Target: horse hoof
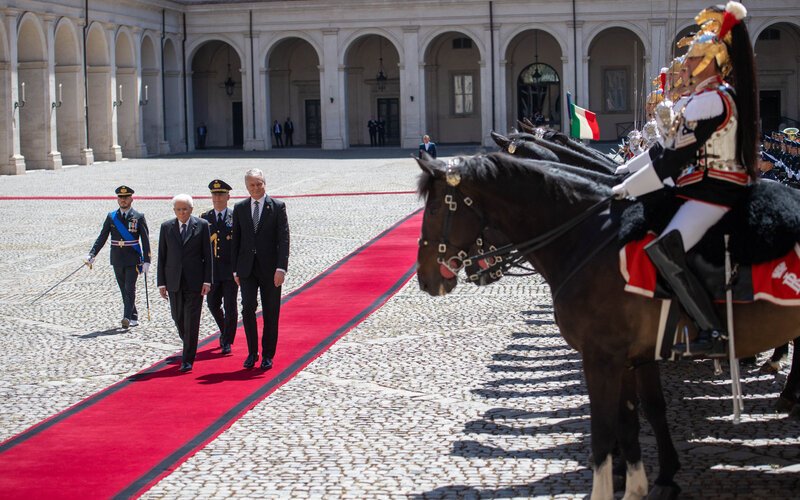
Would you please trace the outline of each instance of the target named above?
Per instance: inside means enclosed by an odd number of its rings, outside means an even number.
[[[780,396],[776,401],[774,405],[774,409],[776,413],[788,413],[792,411],[796,404],[796,401],[794,401],[782,396]]]
[[[800,420],[800,405],[795,405],[791,410],[789,413],[788,418],[796,420]]]
[[[759,369],[759,373],[764,374],[769,374],[773,375],[779,373],[780,369],[780,362],[774,362],[767,360]]]
[[[661,485],[657,484],[653,486],[647,496],[647,500],[674,500],[678,498],[681,490],[677,484],[673,483],[668,485]]]

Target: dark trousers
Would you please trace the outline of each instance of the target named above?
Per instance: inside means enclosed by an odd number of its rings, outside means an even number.
[[[293,133],[287,133],[285,134],[286,136],[285,144],[288,148],[288,146],[293,146]]]
[[[182,361],[188,363],[194,363],[197,349],[202,308],[202,294],[199,292],[181,290],[176,292],[169,292],[169,300],[172,317],[178,330],[179,335],[183,343]]]
[[[218,282],[213,284],[209,293],[206,298],[208,308],[215,320],[220,331],[220,345],[233,344],[237,328],[238,317],[237,304],[238,287],[235,281],[231,279]]]
[[[248,355],[258,354],[258,334],[256,317],[257,297],[260,293],[262,308],[263,331],[262,340],[262,357],[274,359],[278,337],[278,328],[281,299],[281,287],[274,287],[274,273],[268,276],[260,276],[256,259],[253,266],[253,270],[248,278],[240,278],[242,302],[242,320],[248,344]]]
[[[376,131],[371,131],[369,132],[370,140],[370,145],[372,146],[376,146],[377,144],[377,135]]]
[[[281,134],[282,133],[274,133],[275,140],[276,144],[276,147],[282,147],[283,145]]]
[[[122,317],[132,320],[138,320],[138,312],[135,305],[136,285],[138,275],[137,266],[113,266],[116,279],[122,296],[124,312]]]

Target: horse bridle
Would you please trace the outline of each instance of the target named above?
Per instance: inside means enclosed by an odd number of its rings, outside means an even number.
[[[517,244],[507,244],[497,248],[492,245],[487,253],[483,251],[483,233],[486,228],[486,218],[470,197],[464,195],[457,187],[461,180],[461,175],[454,167],[455,163],[449,163],[444,176],[448,187],[444,199],[447,211],[439,244],[437,262],[457,276],[459,271],[477,259],[483,259],[488,263],[490,258],[494,260],[487,268],[483,268],[468,278],[472,281],[477,281],[483,275],[487,274],[494,279],[498,279],[504,275],[509,275],[508,270],[513,267],[520,268],[528,272],[517,276],[534,274],[535,270],[523,265],[527,254],[548,245],[589,218],[605,210],[608,203],[612,200],[613,196],[605,197],[580,214],[564,223],[538,236]],[[458,204],[455,200],[456,195],[460,196],[464,205],[471,209],[481,220],[481,229],[476,237],[476,243],[479,253],[471,256],[465,251],[456,247],[458,254],[446,259],[449,236],[452,217],[458,209]],[[613,237],[605,240],[601,246],[590,253],[568,277],[567,281],[594,255],[612,241]],[[419,246],[428,246],[428,239],[420,238]],[[449,261],[456,261],[452,265]]]
[[[485,215],[474,205],[474,201],[457,189],[461,179],[460,174],[453,167],[453,163],[449,163],[446,174],[447,189],[444,197],[444,204],[446,208],[446,212],[440,239],[437,245],[437,263],[444,267],[455,276],[463,269],[471,265],[475,259],[480,259],[487,250],[483,247],[485,240],[484,233],[487,228]],[[466,207],[479,219],[481,228],[478,232],[472,245],[476,248],[478,253],[472,256],[465,250],[454,245],[449,241],[452,219],[459,206],[460,202]],[[493,256],[489,267],[495,266],[503,261],[503,256]],[[430,246],[430,242],[423,236],[418,242],[420,247]],[[470,280],[477,281],[480,277],[480,272],[469,276]],[[503,274],[489,273],[490,278],[499,279]],[[447,257],[449,247],[456,252],[453,256]],[[493,252],[498,249],[493,245],[489,245],[488,252]]]

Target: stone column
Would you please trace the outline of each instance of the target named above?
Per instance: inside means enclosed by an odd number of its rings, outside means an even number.
[[[669,48],[670,41],[668,39],[666,29],[668,20],[664,18],[649,19],[650,35],[650,49],[649,60],[650,64],[645,67],[646,74],[648,83],[653,78],[660,73],[661,68],[668,65],[670,61],[668,59],[670,53]],[[647,45],[643,43],[646,52],[647,50]]]
[[[404,64],[401,68],[400,91],[402,129],[401,148],[416,148],[424,131],[424,119],[422,115],[423,91],[424,87],[421,81],[419,45],[419,26],[403,26],[403,35]]]
[[[25,160],[21,153],[19,122],[19,109],[14,106],[20,103],[18,69],[17,26],[21,11],[14,9],[4,9],[5,25],[8,36],[10,84],[11,88],[9,93],[11,105],[11,119],[9,124],[11,136],[9,142],[9,157],[0,170],[0,173],[17,175],[26,173]]]
[[[345,115],[346,67],[338,64],[338,28],[328,28],[322,30],[323,38],[323,59],[320,74],[320,92],[322,123],[322,149],[346,149],[348,142]]]
[[[255,60],[256,56],[260,51],[260,34],[254,31],[251,37],[249,32],[245,34],[246,71],[242,71],[242,88],[246,91],[249,101],[247,110],[243,109],[243,114],[247,115],[245,123],[249,125],[245,127],[244,150],[266,150],[263,117],[259,111],[265,108],[263,104],[264,96],[258,83],[262,77],[260,62]],[[252,115],[255,108],[255,117]],[[250,72],[256,71],[255,75]]]
[[[565,80],[562,90],[563,94],[562,103],[563,128],[564,132],[569,132],[569,109],[567,105],[566,92],[571,91],[574,103],[582,107],[588,107],[589,99],[589,88],[588,73],[589,56],[584,54],[583,43],[583,29],[584,21],[578,21],[574,22],[570,20],[567,24],[569,36],[567,45],[569,52],[563,57],[564,64]]]
[[[500,24],[495,23],[493,29],[491,25],[484,23],[484,33],[483,42],[486,52],[480,62],[481,118],[482,133],[481,138],[482,145],[491,146],[495,144],[490,134],[491,129],[505,116],[497,112],[501,108],[505,108],[504,104],[500,102],[500,96],[497,90],[500,79],[499,70],[499,63],[500,59],[498,37]],[[494,52],[492,55],[492,37],[494,37]],[[493,88],[492,74],[494,70],[494,86]],[[496,62],[493,69],[492,61]],[[494,104],[492,98],[494,94]]]
[[[92,165],[94,162],[94,152],[88,143],[88,139],[87,135],[88,131],[87,115],[88,97],[87,93],[88,83],[86,80],[89,74],[84,74],[83,67],[78,68],[79,76],[77,76],[78,84],[75,97],[77,103],[76,114],[77,122],[81,128],[79,134],[82,147],[81,147],[79,163],[83,165]],[[78,49],[81,55],[81,62],[84,63],[83,58],[85,53],[84,46],[86,42],[85,37],[83,36],[86,25],[86,19],[81,19],[75,23],[81,30],[81,36],[79,38],[79,45]]]
[[[107,159],[110,161],[119,161],[123,158],[122,154],[122,150],[118,140],[118,104],[122,96],[118,95],[119,89],[117,84],[116,71],[116,47],[115,38],[116,26],[109,23],[104,23],[105,32],[107,44],[109,48],[109,69],[108,80],[110,87],[110,94],[115,105],[112,105],[110,120],[111,144],[107,153]]]
[[[44,16],[46,36],[47,64],[47,68],[46,75],[47,81],[45,89],[46,101],[46,111],[44,119],[45,133],[45,146],[47,154],[45,169],[56,170],[62,168],[62,159],[61,154],[58,150],[57,121],[56,105],[58,100],[56,89],[55,60],[55,16],[51,15]]]

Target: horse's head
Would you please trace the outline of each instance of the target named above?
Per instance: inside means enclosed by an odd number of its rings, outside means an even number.
[[[558,156],[551,151],[533,142],[535,136],[525,133],[512,134],[507,137],[492,131],[491,136],[501,149],[513,155],[531,159],[551,161],[559,161]]]
[[[469,256],[478,254],[489,250],[484,241],[483,234],[486,222],[483,214],[475,202],[474,193],[470,194],[462,182],[461,158],[453,159],[447,164],[441,161],[424,158],[417,160],[423,172],[420,177],[419,192],[426,200],[417,263],[417,273],[421,289],[434,296],[447,294],[455,288],[459,272],[466,267],[469,274],[476,274],[478,270],[487,264],[466,260]],[[487,278],[475,281],[479,284],[487,284],[491,281]],[[500,235],[494,235],[493,239],[500,239]]]

